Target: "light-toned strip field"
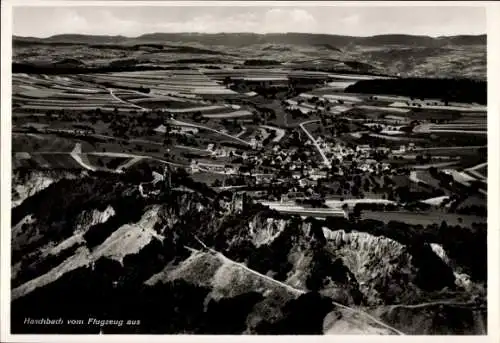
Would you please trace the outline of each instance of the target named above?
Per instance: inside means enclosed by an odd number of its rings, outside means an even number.
[[[208,95],[212,94],[217,95],[217,94],[222,95],[232,95],[239,94],[236,92],[222,87],[220,88],[211,88],[205,87],[207,88],[196,88],[192,90],[192,93],[197,94],[204,95],[202,94]]]
[[[103,80],[113,82],[126,82],[131,84],[135,84],[154,85],[164,83],[174,85],[172,86],[179,85],[190,85],[190,84],[202,86],[220,86],[217,82],[209,80],[203,79],[178,79],[166,78],[148,79],[137,77],[97,77],[98,80]]]
[[[383,106],[362,105],[356,107],[358,108],[370,110],[380,110],[388,112],[399,113],[407,113],[411,110],[408,109],[391,107]]]
[[[344,74],[335,74],[329,73],[328,76],[332,78],[338,79],[353,80],[365,80],[384,79],[391,79],[391,77],[375,76],[359,74],[348,75]]]
[[[343,90],[352,85],[356,83],[356,81],[334,81],[332,82],[327,83],[327,84],[328,87],[333,90]]]
[[[213,106],[196,107],[186,108],[163,108],[167,111],[175,113],[190,113],[199,111],[201,112],[217,110],[226,109],[224,108],[226,107],[222,106],[213,105]]]
[[[227,113],[209,114],[204,114],[203,117],[208,118],[214,119],[221,118],[234,118],[241,117],[250,116],[253,114],[249,111],[245,110],[239,110],[241,111],[236,111]]]
[[[26,109],[37,110],[35,109],[46,110],[94,110],[97,108],[102,108],[102,105],[86,106],[35,106],[25,105],[27,106],[22,106],[22,108]],[[133,107],[130,107],[122,105],[118,105],[116,106],[119,111],[121,109],[119,108],[126,109],[133,109]],[[109,107],[104,108],[110,110],[114,110],[114,106],[113,108]]]
[[[320,98],[324,98],[328,100],[340,100],[352,102],[360,102],[364,101],[362,99],[358,97],[339,94],[328,94],[316,95],[305,93],[303,93],[299,95],[300,97],[308,99],[316,97]]]
[[[155,96],[147,97],[133,98],[131,99],[123,96],[119,94],[116,95],[124,98],[133,103],[139,104],[141,103],[148,102],[146,103],[163,102],[171,101],[180,102],[186,102],[186,100],[185,99],[169,96],[163,96],[153,97]]]

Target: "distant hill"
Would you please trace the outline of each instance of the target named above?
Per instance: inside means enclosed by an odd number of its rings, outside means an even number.
[[[442,37],[442,39],[450,41],[450,43],[457,45],[486,45],[487,43],[487,36],[485,35],[473,36],[475,35],[458,35],[460,36],[446,37]]]
[[[379,35],[368,37],[358,37],[337,35],[298,33],[279,33],[267,34],[245,33],[219,33],[215,34],[193,33],[152,33],[133,38],[121,36],[96,36],[90,35],[68,34],[58,35],[47,38],[21,37],[13,36],[14,43],[19,42],[44,43],[49,44],[53,43],[100,44],[120,43],[125,44],[152,43],[158,44],[171,42],[196,43],[207,45],[218,45],[239,47],[257,44],[287,44],[327,46],[334,50],[351,45],[363,45],[367,46],[390,45],[420,46],[437,47],[449,45],[486,45],[486,35],[467,36],[465,35],[433,38],[429,36],[420,36],[396,34],[386,35]]]
[[[127,41],[129,38],[122,36],[95,35],[73,34],[63,34],[59,35],[55,35],[50,37],[43,40],[49,43],[52,42],[68,42],[89,44],[96,43],[102,43],[100,44],[109,43],[119,43]]]
[[[258,34],[254,33],[219,33],[215,34],[195,33],[151,33],[135,37],[68,34],[54,36],[47,38],[21,37],[13,36],[13,49],[18,52],[13,69],[18,72],[37,71],[30,65],[37,64],[37,58],[30,57],[28,61],[22,59],[26,52],[31,55],[35,50],[44,51],[44,47],[59,48],[71,58],[73,47],[89,47],[82,60],[91,65],[96,56],[95,51],[106,50],[111,59],[121,58],[122,54],[131,51],[150,53],[162,52],[159,56],[174,56],[178,63],[185,63],[193,59],[200,62],[211,56],[237,58],[229,62],[242,63],[248,59],[269,60],[291,63],[298,67],[309,70],[342,73],[357,73],[411,77],[428,77],[465,78],[486,80],[486,35],[465,35],[436,37],[396,34],[361,37],[321,34],[289,33]],[[70,64],[61,68],[68,72],[81,71],[86,68]],[[47,72],[53,73],[62,71],[51,67]],[[47,53],[43,52],[38,58],[43,60]],[[310,61],[310,63],[302,63],[298,61]]]

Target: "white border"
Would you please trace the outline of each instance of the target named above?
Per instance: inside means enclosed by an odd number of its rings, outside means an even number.
[[[258,7],[264,7],[268,6],[277,7],[338,7],[342,6],[351,7],[379,7],[383,6],[392,7],[406,7],[410,6],[417,7],[478,7],[495,5],[495,1],[375,1],[273,1],[241,1],[209,0],[205,1],[201,0],[196,1],[182,0],[173,1],[153,0],[146,0],[142,1],[132,0],[113,0],[109,1],[101,0],[7,0],[6,2],[16,6],[63,6],[67,7],[90,6],[122,7],[127,6],[159,6],[163,7],[204,6],[221,6],[225,7],[229,6]]]
[[[11,177],[11,110],[12,6],[271,6],[276,7],[347,6],[351,7],[360,6],[437,6],[441,7],[454,6],[483,6],[487,9],[488,37],[488,215],[488,336],[452,336],[453,343],[470,342],[499,342],[500,319],[499,315],[500,301],[499,295],[499,222],[500,187],[499,178],[500,174],[498,154],[500,150],[500,108],[499,104],[500,90],[500,6],[497,2],[464,1],[460,2],[450,1],[443,2],[433,1],[410,1],[406,2],[392,1],[373,2],[369,1],[350,2],[342,1],[335,2],[317,1],[297,2],[285,1],[281,2],[265,1],[251,2],[233,1],[87,1],[33,0],[3,0],[1,4],[1,47],[2,51],[1,66],[1,163],[1,210],[0,242],[1,246],[0,285],[0,342],[87,342],[91,340],[107,342],[136,342],[140,341],[155,342],[159,341],[180,342],[248,342],[257,340],[265,342],[302,342],[306,340],[354,342],[366,341],[375,342],[391,342],[397,340],[415,342],[424,340],[440,342],[446,339],[439,336],[281,336],[234,336],[146,335],[114,335],[110,336],[88,335],[10,335],[10,235],[11,195],[10,191]]]

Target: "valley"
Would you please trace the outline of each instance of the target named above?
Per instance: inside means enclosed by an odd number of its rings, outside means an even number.
[[[11,330],[17,334],[183,334],[312,335],[330,334],[427,335],[485,335],[487,318],[487,150],[486,53],[485,36],[431,38],[401,35],[362,37],[290,34],[146,34],[135,38],[81,35],[58,35],[47,38],[13,37],[12,93]],[[88,318],[102,319],[82,325],[26,325],[25,318]],[[133,319],[134,325],[98,324],[113,319]]]

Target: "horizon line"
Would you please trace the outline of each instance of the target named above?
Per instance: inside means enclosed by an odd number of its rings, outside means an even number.
[[[225,34],[228,35],[232,34],[263,35],[281,35],[292,34],[315,35],[361,38],[368,38],[386,36],[399,36],[422,37],[426,37],[435,39],[440,38],[445,38],[463,36],[476,37],[483,36],[487,36],[487,32],[479,34],[472,34],[460,33],[452,35],[441,35],[437,36],[412,34],[406,33],[388,33],[363,36],[355,36],[330,33],[295,32],[270,32],[262,33],[246,31],[236,32],[210,32],[182,31],[176,32],[148,32],[135,36],[129,36],[120,34],[116,35],[108,34],[104,33],[100,34],[78,33],[60,33],[47,36],[39,36],[31,35],[27,36],[12,34],[12,37],[27,38],[48,39],[59,36],[68,35],[74,35],[94,37],[121,37],[130,39],[139,38],[146,35],[165,34],[180,34],[203,35],[221,35]]]

